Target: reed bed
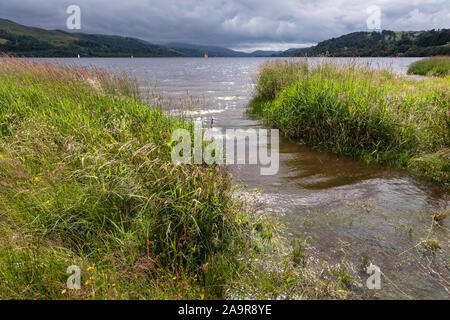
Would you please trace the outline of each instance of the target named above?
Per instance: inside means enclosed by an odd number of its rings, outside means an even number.
[[[250,112],[254,113],[282,131],[289,138],[301,140],[310,145],[340,153],[356,155],[368,160],[408,168],[427,176],[447,187],[449,186],[450,154],[450,76],[418,80],[395,74],[388,70],[380,70],[355,63],[339,65],[325,60],[316,66],[310,66],[306,60],[267,62],[261,66],[257,77],[254,98],[250,105]]]
[[[259,297],[343,298],[352,294],[340,279],[343,273],[340,267],[327,266],[327,270],[315,272],[312,268],[298,269],[289,261],[282,260],[289,254],[279,253],[281,260],[272,263],[272,271],[267,271],[257,263],[266,254],[269,260],[284,249],[273,245],[277,227],[268,217],[254,214],[246,199],[238,194],[230,176],[222,167],[202,165],[175,165],[170,160],[172,130],[176,128],[192,129],[192,122],[182,117],[172,117],[162,111],[165,106],[156,100],[150,104],[141,100],[137,80],[124,73],[116,75],[94,67],[69,66],[5,57],[1,57],[0,65],[0,299],[203,299]],[[71,290],[66,287],[67,268],[72,265],[81,267],[81,290]],[[327,275],[326,279],[318,278],[317,274]]]
[[[450,75],[450,56],[438,56],[434,57],[426,58],[416,62],[411,65],[408,70],[408,74],[420,75],[425,76],[438,76],[442,77]]]
[[[180,284],[187,275],[196,275],[213,294],[222,295],[222,284],[214,280],[205,266],[222,256],[228,256],[221,264],[232,263],[234,253],[245,236],[238,203],[232,199],[231,180],[227,174],[215,167],[198,166],[194,167],[172,165],[170,157],[170,136],[173,129],[190,126],[184,119],[166,116],[158,105],[148,106],[139,101],[137,81],[125,74],[114,75],[97,68],[71,67],[4,57],[0,64],[0,206],[2,231],[9,234],[3,238],[0,259],[0,282],[10,284],[0,289],[0,296],[14,298],[60,297],[67,276],[62,268],[74,264],[86,269],[102,263],[103,277],[111,277],[110,282],[103,279],[93,293],[95,281],[87,279],[87,288],[76,293],[81,297],[92,294],[96,297],[115,291],[122,280],[117,278],[125,272],[129,281],[157,279],[147,290],[166,277],[170,279],[180,278]],[[133,291],[121,290],[129,297],[133,297]]]

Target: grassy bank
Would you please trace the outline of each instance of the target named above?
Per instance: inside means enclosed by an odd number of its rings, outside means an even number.
[[[442,77],[450,75],[450,57],[446,56],[438,56],[424,59],[416,62],[411,65],[408,70],[408,74],[412,74],[426,76],[438,76]]]
[[[266,216],[253,213],[248,201],[235,192],[231,177],[223,168],[203,165],[174,165],[170,160],[172,130],[176,128],[193,128],[188,120],[169,116],[161,111],[161,105],[149,105],[142,101],[137,81],[127,75],[113,75],[101,69],[63,66],[2,57],[0,64],[0,299],[205,299],[228,298],[345,298],[351,296],[351,271],[344,264],[336,266],[320,265],[316,268],[308,263],[306,247],[298,253],[279,238],[276,225]],[[73,264],[81,268],[81,290],[67,290],[67,268]],[[296,263],[301,252],[303,264]]]
[[[409,168],[448,187],[450,179],[450,77],[427,79],[418,81],[383,70],[374,70],[367,66],[352,64],[340,67],[331,63],[322,63],[314,67],[309,67],[306,60],[269,62],[261,66],[256,82],[255,95],[250,105],[250,112],[256,114],[284,132],[290,138],[301,140],[311,145],[336,152],[360,156],[366,160]]]

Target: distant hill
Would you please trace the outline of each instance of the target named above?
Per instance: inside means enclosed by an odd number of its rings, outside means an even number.
[[[398,56],[409,57],[416,57],[440,55],[450,55],[450,29],[444,29],[440,30],[420,31],[389,31],[385,30],[381,32],[356,32],[321,42],[314,47],[286,51],[275,56],[293,57],[306,56],[315,56],[348,57]]]
[[[70,33],[59,30],[53,30],[51,31],[38,28],[24,26],[5,19],[0,19],[0,52],[6,53],[12,55],[32,57],[72,57],[77,55],[84,56],[109,57],[134,56],[137,57],[169,57],[186,56],[186,53],[175,49],[153,44],[142,40],[128,37],[101,35],[95,35],[79,33]]]
[[[102,35],[78,33],[71,33],[59,30],[49,30],[21,25],[9,20],[0,18],[0,52],[6,53],[10,55],[32,57],[73,57],[79,55],[83,57],[127,57],[131,56],[138,57],[202,57],[207,51],[210,57],[237,57],[270,56],[276,52],[271,51],[258,51],[254,53],[248,53],[236,51],[222,47],[176,43],[165,45],[159,45],[135,38],[118,36]]]
[[[257,57],[280,56],[288,57],[309,56],[338,56],[345,57],[368,56],[417,56],[450,55],[450,29],[423,31],[406,31],[356,32],[321,42],[311,48],[291,49],[283,52],[271,51],[257,51],[250,53],[242,52],[216,46],[198,45],[179,43],[172,43],[165,45],[159,45],[135,38],[118,36],[72,33],[60,30],[49,30],[21,25],[11,21],[0,18],[0,52],[6,53],[10,55],[32,57],[73,57],[79,55],[83,57],[93,56],[98,57],[202,57],[206,51],[210,57]]]
[[[280,54],[283,52],[281,51],[269,51],[259,50],[251,53],[249,54],[253,57],[269,57],[275,55]]]
[[[201,45],[197,45],[181,43],[170,43],[165,46],[173,48],[180,49],[184,52],[187,52],[193,56],[203,56],[206,51],[209,57],[269,57],[273,55],[282,53],[282,51],[268,51],[260,50],[249,53],[237,51],[230,49],[222,47],[215,46]]]
[[[198,45],[182,43],[169,43],[165,46],[172,48],[180,50],[190,56],[199,57],[203,57],[205,52],[208,52],[208,57],[247,57],[252,55],[244,52],[235,51],[227,48],[215,46],[202,45]]]

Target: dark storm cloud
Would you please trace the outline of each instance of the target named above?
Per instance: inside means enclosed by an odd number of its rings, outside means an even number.
[[[354,0],[325,0],[313,1],[291,0],[234,0],[230,1],[218,0],[81,0],[74,1],[57,0],[0,0],[0,16],[23,24],[53,29],[66,29],[66,8],[72,4],[80,5],[82,12],[82,32],[125,35],[137,37],[157,43],[182,42],[210,44],[250,50],[260,48],[284,49],[289,47],[306,45],[354,31],[367,30],[366,20],[368,16],[366,10],[369,5],[378,5],[382,12],[381,28],[393,30],[416,30],[449,27],[450,15],[448,0],[417,1],[413,0],[381,0],[362,3]]]

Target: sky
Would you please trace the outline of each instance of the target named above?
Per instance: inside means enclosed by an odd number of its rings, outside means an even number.
[[[281,50],[311,46],[320,41],[357,31],[370,31],[373,25],[367,23],[368,18],[373,20],[373,11],[368,12],[367,7],[378,6],[380,11],[379,27],[384,30],[422,30],[450,28],[450,0],[379,0],[366,2],[358,0],[318,0],[314,1],[290,0],[95,0],[0,0],[0,18],[5,18],[22,24],[50,29],[67,30],[66,21],[69,16],[66,12],[69,5],[78,5],[81,10],[81,29],[76,31],[88,33],[113,34],[140,38],[158,44],[178,42],[221,46],[248,52],[255,50]]]

